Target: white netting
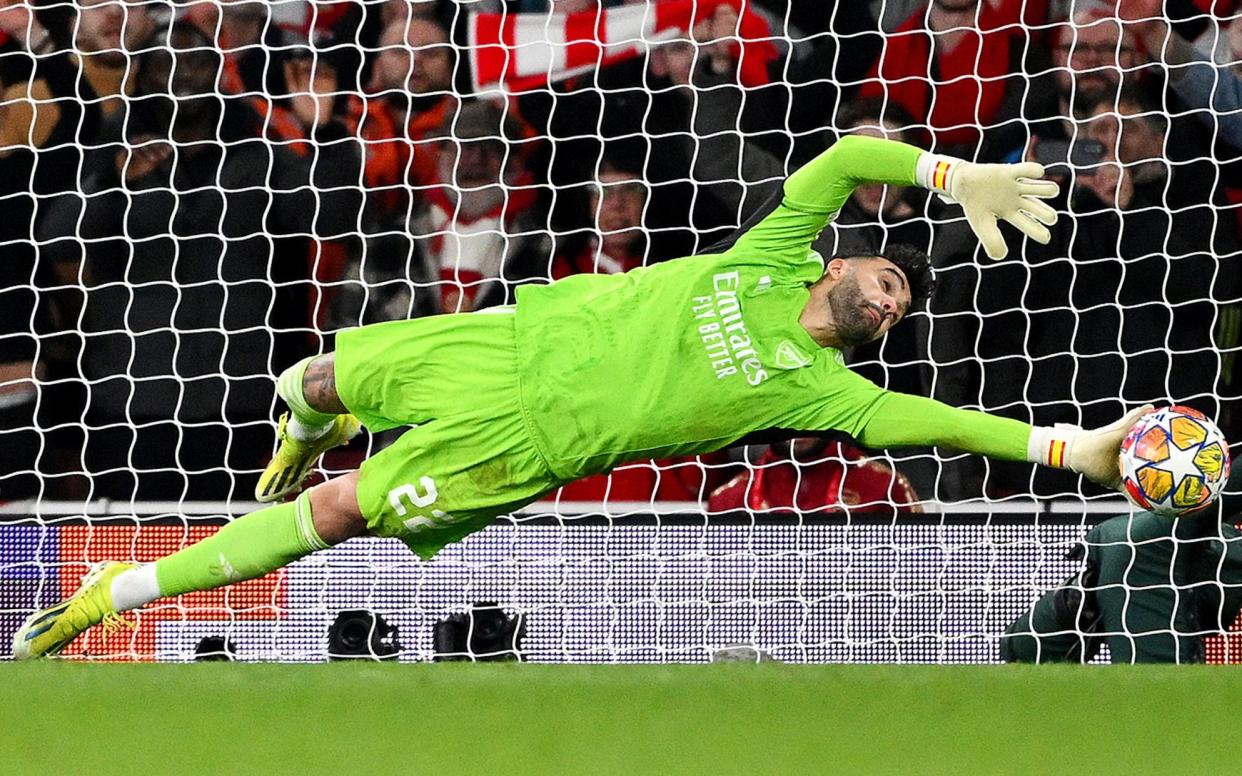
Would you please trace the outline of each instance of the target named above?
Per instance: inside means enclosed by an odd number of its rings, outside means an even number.
[[[1181,402],[1205,411],[1235,438],[1239,212],[1242,189],[1242,24],[1231,3],[1149,2],[1074,5],[1023,0],[801,4],[769,0],[381,2],[0,2],[0,494],[17,524],[0,529],[0,637],[33,607],[71,590],[83,562],[117,554],[148,560],[201,533],[195,501],[232,501],[218,512],[240,515],[271,449],[275,374],[305,355],[331,349],[334,332],[353,325],[508,304],[518,286],[585,272],[617,272],[706,250],[748,221],[794,169],[846,132],[871,132],[983,162],[1040,159],[1064,184],[1052,245],[1013,241],[1007,262],[987,261],[958,211],[917,190],[862,186],[815,246],[824,255],[909,243],[929,253],[941,285],[928,310],[848,357],[855,369],[883,386],[1039,423],[1107,423],[1138,402]],[[1062,558],[1082,529],[931,530],[893,507],[915,503],[931,513],[1018,499],[1024,512],[1107,497],[1077,478],[928,448],[867,459],[849,444],[811,439],[734,449],[694,460],[643,462],[565,488],[531,514],[670,512],[700,514],[703,528],[655,532],[608,519],[602,532],[569,524],[492,529],[461,553],[424,568],[372,544],[306,561],[241,605],[219,596],[163,608],[126,651],[185,657],[191,635],[263,619],[250,655],[292,659],[323,654],[307,628],[345,607],[380,609],[399,619],[414,657],[425,656],[430,623],[476,599],[527,611],[539,659],[699,659],[724,642],[760,643],[793,660],[995,660],[998,635],[1034,598],[1076,570]],[[878,528],[765,524],[773,516],[844,506],[879,508]],[[1215,583],[1233,583],[1215,529],[1175,539]],[[393,436],[367,436],[324,460],[327,472],[348,471]],[[1204,616],[1177,609],[1160,632],[1211,631]],[[128,516],[128,529],[79,519],[95,509]],[[448,593],[455,563],[470,569],[459,590]],[[165,502],[116,509],[99,502]]]

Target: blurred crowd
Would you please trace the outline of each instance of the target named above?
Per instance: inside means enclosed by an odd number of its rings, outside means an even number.
[[[579,0],[172,2],[161,0],[0,1],[0,498],[246,499],[271,449],[275,374],[301,357],[331,348],[334,331],[368,322],[476,310],[513,301],[515,287],[582,273],[613,273],[703,251],[728,238],[792,171],[847,132],[885,136],[981,162],[1041,161],[1063,185],[1053,244],[1013,243],[1008,261],[989,262],[954,206],[908,188],[861,186],[815,247],[824,255],[901,242],[927,250],[941,280],[931,306],[879,342],[847,354],[854,368],[883,386],[1043,424],[1108,422],[1139,401],[1181,401],[1211,414],[1236,438],[1237,261],[1242,186],[1242,2],[1227,0],[960,0],[794,3],[784,0],[654,0],[644,3]],[[941,451],[896,451],[888,463],[868,462],[844,440],[804,440],[728,451],[702,461],[650,462],[567,487],[562,499],[708,500],[717,508],[787,507],[1077,492],[1077,480]],[[329,459],[329,467],[350,468],[366,452],[363,445]]]

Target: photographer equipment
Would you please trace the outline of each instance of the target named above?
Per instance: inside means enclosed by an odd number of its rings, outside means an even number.
[[[347,610],[339,613],[328,632],[328,651],[330,660],[353,659],[395,659],[402,649],[397,639],[397,627],[386,623],[382,615],[366,610]]]
[[[494,602],[475,602],[464,612],[453,614],[435,624],[433,632],[433,661],[493,661],[522,660],[520,649],[521,642],[525,635],[525,618],[523,614],[508,615]]]
[[[231,639],[221,636],[205,636],[196,645],[194,661],[198,662],[219,661],[235,661],[237,651],[235,643]]]
[[[1084,168],[1092,168],[1103,160],[1106,154],[1106,150],[1103,144],[1095,140],[1083,138],[1075,140],[1072,144],[1068,141],[1058,140],[1040,140],[1034,147],[1034,160],[1048,168],[1061,168],[1048,170],[1050,175],[1068,174],[1072,169],[1082,172]]]

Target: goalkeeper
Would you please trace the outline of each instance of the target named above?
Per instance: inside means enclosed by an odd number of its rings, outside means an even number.
[[[1107,486],[1118,484],[1117,448],[1133,414],[1104,429],[1045,428],[881,389],[845,368],[840,350],[877,339],[930,294],[932,278],[925,254],[906,247],[824,262],[809,246],[859,184],[919,185],[959,202],[989,256],[1002,258],[1006,250],[997,220],[1005,220],[1033,239],[1047,243],[1056,212],[1042,200],[1058,193],[1037,164],[977,165],[882,139],[847,136],[788,178],[779,202],[722,254],[681,259],[617,275],[581,275],[518,290],[516,306],[361,327],[339,334],[336,353],[305,360],[279,376],[278,392],[291,408],[279,427],[280,448],[259,482],[258,498],[272,502],[295,492],[321,453],[357,433],[360,422],[373,431],[413,425],[392,445],[365,461],[359,470],[239,519],[208,538],[149,565],[108,562],[95,567],[73,598],[32,615],[14,637],[18,659],[54,654],[91,625],[124,623],[117,613],[166,597],[259,577],[313,552],[363,534],[398,538],[423,558],[565,483],[634,460],[706,453],[759,433],[834,431],[851,435],[866,447],[941,446],[1007,460],[1026,460],[1073,470]]]

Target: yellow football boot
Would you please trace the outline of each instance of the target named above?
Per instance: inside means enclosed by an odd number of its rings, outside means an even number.
[[[14,658],[22,660],[56,655],[75,638],[93,626],[103,622],[110,632],[126,626],[132,628],[133,624],[122,618],[113,608],[110,591],[112,580],[123,571],[137,567],[134,563],[111,561],[96,565],[84,578],[78,591],[67,600],[31,615],[15,634],[12,647]]]
[[[294,439],[288,431],[289,413],[284,413],[280,418],[277,436],[280,444],[271,461],[261,475],[255,490],[255,498],[261,502],[274,502],[300,490],[302,482],[310,475],[313,466],[326,450],[348,443],[360,430],[360,422],[351,414],[337,415],[330,429],[317,439],[305,442]]]

